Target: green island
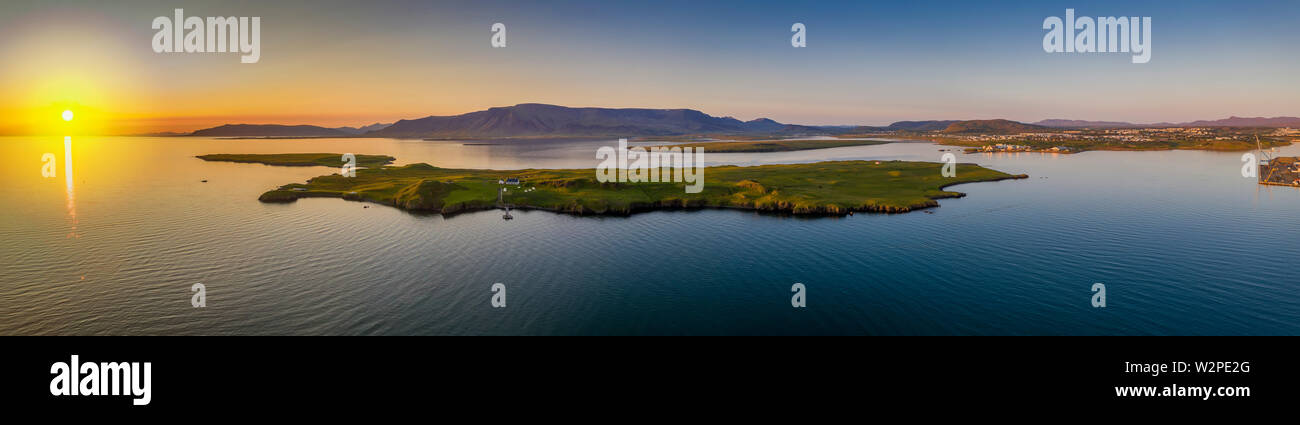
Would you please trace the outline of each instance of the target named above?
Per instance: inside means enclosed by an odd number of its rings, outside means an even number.
[[[339,167],[343,165],[342,154],[334,153],[293,153],[291,154],[214,154],[202,155],[195,157],[207,161],[246,163],[255,163],[278,166],[318,166]],[[396,157],[384,155],[368,155],[356,154],[356,167],[379,167],[392,163]]]
[[[659,148],[703,148],[705,152],[714,153],[760,153],[794,151],[854,146],[876,145],[890,143],[891,141],[869,140],[836,139],[818,140],[772,140],[750,141],[721,141],[655,146]]]
[[[963,197],[963,193],[943,190],[948,186],[965,183],[1027,178],[969,164],[956,164],[956,178],[941,177],[942,163],[891,161],[833,161],[805,164],[705,167],[703,190],[699,193],[684,193],[685,183],[599,183],[592,169],[562,169],[488,170],[440,168],[421,163],[402,166],[385,166],[357,170],[356,177],[348,178],[335,174],[312,178],[305,183],[288,184],[260,195],[260,202],[292,202],[300,198],[329,197],[388,205],[407,210],[449,214],[502,207],[502,203],[518,209],[536,209],[567,213],[624,215],[658,209],[705,208],[729,208],[804,215],[843,215],[859,212],[899,213],[938,206],[937,199]],[[280,165],[301,154],[238,155],[244,161]],[[511,178],[520,180],[518,185],[500,183]],[[498,190],[504,188],[503,202],[498,202]]]

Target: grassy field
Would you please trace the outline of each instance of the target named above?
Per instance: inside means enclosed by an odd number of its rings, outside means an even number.
[[[658,146],[663,148],[674,147],[680,147],[703,148],[706,153],[752,153],[793,151],[853,146],[875,145],[889,143],[889,141],[867,140],[764,140],[762,141],[715,142],[690,143],[673,145]]]
[[[509,171],[437,168],[423,163],[399,167],[389,166],[359,170],[353,179],[335,174],[317,177],[301,184],[289,184],[263,194],[259,199],[264,202],[290,202],[303,197],[332,197],[385,204],[408,210],[447,213],[496,208],[498,187],[508,188],[503,200],[516,208],[539,209],[578,214],[626,214],[657,209],[692,208],[730,208],[812,215],[843,215],[855,211],[897,213],[938,206],[936,199],[959,197],[965,194],[942,189],[953,184],[1021,178],[1025,175],[1012,175],[970,164],[958,164],[956,178],[942,178],[940,163],[888,161],[836,161],[810,164],[706,167],[702,193],[685,194],[683,183],[597,183],[593,169],[544,170],[534,169]],[[280,155],[244,155],[245,159],[261,159],[263,164],[287,163]],[[520,186],[499,185],[497,180],[513,177],[523,180]]]
[[[248,163],[256,163],[281,166],[320,166],[339,167],[343,165],[342,154],[334,153],[295,153],[291,154],[215,154],[196,156],[206,161],[214,161]],[[365,155],[357,154],[356,159],[357,167],[379,167],[393,162],[395,158],[390,156],[382,155]]]

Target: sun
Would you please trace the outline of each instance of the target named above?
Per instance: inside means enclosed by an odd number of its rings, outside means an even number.
[[[28,127],[33,134],[67,136],[80,136],[99,135],[103,134],[109,121],[106,114],[97,108],[70,101],[59,101],[41,108],[34,108],[26,111],[24,115],[29,121]],[[4,127],[5,114],[0,114],[0,128]]]

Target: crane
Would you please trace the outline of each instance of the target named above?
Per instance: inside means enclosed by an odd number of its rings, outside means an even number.
[[[1256,140],[1258,156],[1258,165],[1261,170],[1268,169],[1268,175],[1266,178],[1262,172],[1261,172],[1259,176],[1261,182],[1271,182],[1274,171],[1274,167],[1271,166],[1272,162],[1272,158],[1267,152],[1263,150],[1261,142],[1257,132],[1255,136]]]

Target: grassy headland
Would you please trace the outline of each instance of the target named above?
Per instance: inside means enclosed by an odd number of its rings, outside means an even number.
[[[749,153],[794,151],[852,146],[859,146],[885,144],[891,142],[876,140],[762,140],[764,141],[714,142],[690,143],[683,144],[658,146],[663,148],[678,147],[703,148],[705,152],[714,153]]]
[[[599,183],[592,169],[533,169],[512,171],[439,168],[422,163],[399,167],[389,166],[359,170],[354,178],[331,175],[316,177],[303,184],[288,184],[260,196],[262,202],[288,202],[307,197],[330,197],[372,202],[414,211],[449,213],[496,208],[500,178],[521,178],[522,185],[507,187],[504,201],[516,208],[547,210],[578,214],[626,214],[657,209],[692,208],[730,208],[812,215],[843,215],[855,211],[897,213],[938,206],[936,199],[962,197],[963,193],[943,190],[947,186],[963,183],[1023,178],[971,164],[958,164],[956,178],[941,177],[941,163],[882,161],[835,161],[807,164],[707,167],[704,172],[704,185],[702,193],[684,193],[684,183]],[[244,159],[259,159],[268,164],[283,163],[282,155],[243,155]]]
[[[201,155],[196,157],[208,161],[247,163],[256,163],[280,166],[320,166],[339,167],[343,165],[342,154],[332,153],[294,153],[290,154],[217,154]],[[356,167],[377,167],[392,163],[396,157],[384,155],[368,155],[356,154]]]

